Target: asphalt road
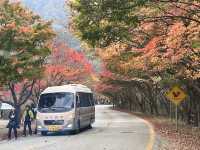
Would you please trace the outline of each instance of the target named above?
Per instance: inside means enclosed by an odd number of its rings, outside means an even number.
[[[18,140],[4,141],[0,142],[0,150],[151,150],[154,142],[154,134],[151,127],[141,119],[128,114],[117,111],[112,110],[107,106],[96,106],[96,121],[93,125],[92,129],[85,130],[80,133],[76,135],[56,135],[42,136],[40,135],[25,137],[18,138]]]

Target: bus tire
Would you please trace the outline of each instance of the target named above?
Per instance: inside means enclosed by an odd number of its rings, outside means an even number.
[[[90,124],[89,123],[88,129],[92,129],[92,125]]]
[[[47,134],[47,131],[41,131],[41,135],[44,136],[48,135]]]

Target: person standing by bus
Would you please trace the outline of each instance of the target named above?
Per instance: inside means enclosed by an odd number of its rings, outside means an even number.
[[[28,105],[27,104],[23,115],[23,122],[24,126],[23,135],[26,136],[26,131],[27,125],[29,130],[29,135],[32,135],[31,121],[33,120],[34,116],[32,111],[31,110],[30,106]]]
[[[17,125],[18,127],[17,120],[17,116],[15,110],[11,110],[11,112],[9,114],[9,122],[7,126],[8,130],[8,139],[11,139],[11,133],[13,129],[14,133],[15,139],[17,139]]]
[[[33,114],[33,123],[35,127],[34,132],[34,134],[37,134],[37,120],[36,122],[37,109],[33,103],[31,105],[31,110]]]

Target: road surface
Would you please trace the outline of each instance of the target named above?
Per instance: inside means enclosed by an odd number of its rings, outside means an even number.
[[[93,125],[94,128],[83,131],[76,135],[54,135],[44,136],[38,135],[34,136],[22,137],[17,140],[5,141],[0,141],[0,149],[3,150],[151,150],[154,142],[154,136],[151,127],[141,119],[128,114],[117,111],[112,110],[107,106],[96,106],[96,121]]]

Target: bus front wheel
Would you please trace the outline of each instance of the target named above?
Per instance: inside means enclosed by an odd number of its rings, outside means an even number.
[[[47,132],[45,131],[41,131],[41,135],[44,136],[48,135],[47,134]]]

